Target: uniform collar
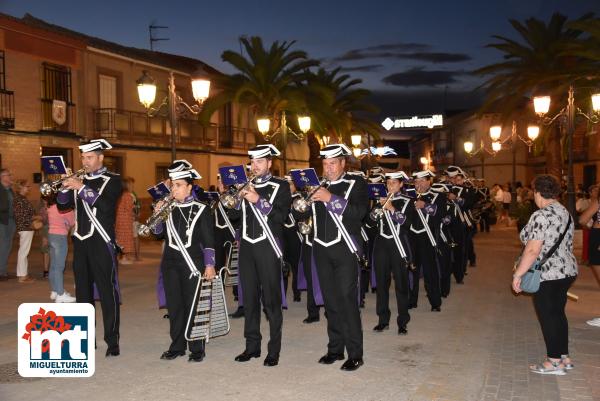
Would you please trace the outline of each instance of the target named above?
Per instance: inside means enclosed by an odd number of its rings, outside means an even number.
[[[269,172],[267,172],[267,173],[255,179],[255,183],[258,184],[264,183],[268,181],[272,178],[272,174]]]
[[[98,176],[106,172],[107,170],[106,166],[101,168],[93,172],[86,174],[89,177],[93,177]]]
[[[178,204],[186,204],[190,203],[194,200],[194,196],[190,194],[181,202],[177,201]]]

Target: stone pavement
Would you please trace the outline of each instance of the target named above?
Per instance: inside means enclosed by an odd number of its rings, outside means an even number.
[[[272,368],[262,367],[262,358],[236,364],[232,358],[244,349],[243,319],[231,320],[231,334],[211,340],[207,347],[207,357],[201,364],[191,364],[182,358],[171,361],[159,361],[159,355],[169,346],[168,321],[161,318],[164,312],[157,310],[154,290],[160,248],[153,242],[143,243],[143,262],[120,267],[123,298],[121,325],[121,357],[104,359],[105,344],[99,341],[95,376],[87,379],[23,379],[16,372],[16,310],[21,302],[48,302],[48,282],[42,281],[27,285],[12,280],[0,283],[0,401],[38,399],[49,395],[69,399],[102,400],[193,399],[238,400],[531,400],[600,400],[600,329],[586,325],[585,321],[600,314],[600,288],[590,269],[582,266],[580,276],[571,291],[580,296],[578,303],[569,301],[567,311],[570,323],[571,353],[577,368],[562,377],[537,375],[528,372],[527,364],[541,361],[545,353],[543,341],[530,299],[526,296],[513,296],[510,289],[512,263],[519,250],[514,228],[494,228],[495,232],[477,235],[478,267],[470,269],[463,286],[454,285],[449,298],[444,301],[441,313],[430,313],[426,298],[422,297],[416,310],[412,310],[408,336],[398,337],[395,328],[376,334],[370,329],[377,324],[374,294],[369,294],[363,314],[365,365],[356,372],[339,371],[340,363],[328,366],[320,365],[316,362],[326,350],[326,320],[310,325],[301,324],[305,314],[305,294],[301,304],[289,301],[290,309],[284,312],[283,346],[279,366]],[[40,258],[35,247],[31,259],[33,275],[41,273]],[[67,289],[72,289],[72,272],[66,272]],[[100,318],[97,325],[98,333],[103,333]],[[267,325],[263,320],[262,331],[268,335]]]

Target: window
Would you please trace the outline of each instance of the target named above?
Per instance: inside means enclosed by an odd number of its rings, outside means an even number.
[[[227,103],[221,108],[219,115],[219,147],[233,147],[233,139],[232,116],[232,103]]]
[[[98,74],[99,94],[99,107],[102,109],[117,109],[117,77],[103,74]]]
[[[69,67],[61,66],[48,63],[42,63],[42,88],[41,92],[42,114],[42,130],[48,130],[68,132],[75,132],[75,112],[72,100],[71,71]]]
[[[121,156],[117,156],[104,154],[104,157],[103,164],[108,170],[109,171],[119,174],[122,176],[124,175],[123,157]]]
[[[0,90],[6,90],[6,82],[5,77],[6,79],[5,66],[5,52],[2,50],[0,50]]]
[[[165,180],[169,178],[169,176],[168,169],[169,165],[157,164],[155,167],[155,182],[157,183]]]

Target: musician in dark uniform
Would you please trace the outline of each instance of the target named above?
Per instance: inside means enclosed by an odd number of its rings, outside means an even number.
[[[171,342],[169,349],[159,357],[164,360],[171,360],[184,355],[189,348],[190,354],[188,360],[192,362],[201,362],[205,355],[205,340],[186,342],[185,331],[189,314],[193,305],[195,292],[201,275],[210,281],[215,275],[214,225],[209,206],[196,200],[192,192],[194,180],[202,178],[193,168],[185,168],[180,170],[168,173],[171,179],[171,194],[174,200],[168,219],[154,228],[154,234],[165,241],[161,266],[169,318]],[[155,212],[163,206],[162,200],[155,207]]]
[[[413,276],[414,281],[410,296],[410,303],[413,308],[417,306],[419,286],[418,287],[419,271],[423,276],[426,292],[432,311],[441,312],[440,266],[439,262],[440,252],[438,245],[440,238],[439,233],[442,219],[446,214],[446,194],[431,191],[431,179],[435,176],[429,169],[412,174],[416,192],[416,198],[414,204],[416,213],[410,228],[412,233],[416,268],[417,270]]]
[[[264,366],[276,366],[279,360],[282,332],[282,271],[283,257],[282,242],[284,222],[288,215],[291,203],[291,195],[288,182],[271,174],[272,158],[281,154],[274,145],[268,144],[254,147],[248,151],[251,162],[251,169],[254,176],[253,182],[242,191],[243,200],[231,214],[241,216],[241,241],[239,255],[239,278],[241,282],[245,318],[244,333],[246,344],[245,350],[234,359],[239,362],[246,362],[261,355],[260,315],[261,294],[270,328],[270,337],[267,356],[264,361]]]
[[[284,259],[288,269],[287,274],[284,278],[284,283],[285,295],[287,291],[290,273],[292,276],[292,284],[293,298],[294,302],[301,302],[301,294],[298,288],[298,264],[299,266],[303,239],[301,235],[298,231],[297,222],[290,211],[285,221],[283,230],[284,250]],[[290,177],[286,175],[286,179],[289,183],[292,196],[292,202],[302,196],[297,192],[294,184]]]
[[[368,198],[366,182],[361,176],[344,173],[346,157],[353,154],[345,144],[335,144],[323,148],[320,152],[323,163],[323,175],[329,182],[328,188],[319,188],[313,197],[312,212],[314,233],[313,248],[321,290],[323,294],[327,319],[329,343],[326,355],[320,358],[319,363],[328,364],[344,359],[344,349],[349,356],[340,369],[352,371],[363,365],[363,335],[358,300],[359,294],[358,290],[359,256],[362,251],[357,246],[361,234],[360,230],[363,218],[368,211]],[[296,216],[303,219],[307,217],[310,211],[303,216]]]
[[[409,292],[408,271],[412,258],[408,234],[414,212],[414,201],[400,192],[404,182],[410,178],[402,171],[385,173],[388,197],[380,199],[380,207],[372,211],[368,217],[368,224],[377,228],[377,235],[375,239],[372,268],[376,270],[377,292],[376,310],[379,320],[373,331],[380,332],[389,328],[389,322],[391,315],[389,307],[389,290],[392,274],[394,278],[396,299],[398,313],[397,318],[398,334],[407,335],[407,325],[410,320],[408,309]]]
[[[476,229],[475,224],[472,220],[470,210],[476,199],[474,189],[465,187],[465,172],[459,167],[450,165],[446,171],[452,186],[448,194],[448,198],[454,205],[454,210],[455,222],[452,226],[452,233],[458,245],[453,249],[454,255],[453,272],[455,279],[458,284],[463,284],[463,281],[467,266],[468,254],[470,243],[472,247],[472,230]]]
[[[73,238],[73,265],[75,280],[77,302],[94,304],[94,283],[98,291],[102,310],[104,332],[104,340],[108,346],[106,353],[107,357],[120,355],[119,340],[120,304],[117,277],[115,230],[115,214],[117,202],[122,192],[121,179],[119,175],[108,171],[103,165],[104,155],[102,151],[113,148],[105,139],[97,139],[80,146],[82,165],[87,172],[82,181],[76,177],[67,178],[63,183],[64,190],[57,195],[57,206],[60,210],[75,209],[76,222]]]
[[[446,207],[446,215],[442,219],[442,223],[440,227],[440,243],[437,245],[441,252],[439,259],[440,271],[440,283],[441,295],[444,299],[449,296],[451,287],[451,281],[453,270],[454,250],[458,245],[455,241],[451,228],[453,224],[460,224],[460,220],[454,216],[455,204],[447,198]],[[445,181],[432,184],[431,189],[433,191],[448,194],[452,186],[449,181]]]

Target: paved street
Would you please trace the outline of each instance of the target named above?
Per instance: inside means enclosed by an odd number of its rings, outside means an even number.
[[[512,262],[519,250],[515,229],[498,228],[490,234],[479,234],[476,238],[478,266],[469,270],[464,286],[454,286],[440,313],[432,313],[424,296],[420,297],[418,310],[412,310],[408,336],[399,337],[394,329],[376,334],[371,329],[377,323],[374,294],[369,294],[363,314],[365,365],[356,372],[340,372],[340,363],[328,366],[316,364],[326,349],[325,320],[309,326],[301,323],[306,314],[304,293],[302,304],[289,301],[290,307],[284,314],[283,346],[279,366],[272,368],[262,367],[262,357],[243,364],[232,360],[243,348],[243,319],[232,320],[230,335],[209,342],[205,362],[192,365],[182,358],[164,362],[158,358],[169,345],[168,321],[162,318],[164,312],[157,310],[154,291],[159,253],[157,243],[144,243],[143,262],[122,267],[120,272],[123,297],[121,324],[121,356],[114,359],[104,359],[105,344],[99,341],[95,376],[88,379],[22,379],[16,372],[16,315],[18,305],[23,302],[48,302],[48,283],[42,280],[30,285],[18,284],[15,279],[0,284],[0,401],[40,399],[51,394],[67,399],[104,400],[168,400],[201,399],[228,400],[566,400],[600,400],[600,329],[586,325],[585,321],[600,314],[600,288],[589,267],[580,267],[580,276],[571,291],[579,296],[579,302],[569,301],[567,309],[570,324],[571,352],[576,368],[563,377],[536,375],[528,372],[527,364],[542,361],[545,348],[529,296],[512,296],[510,288]],[[37,276],[41,273],[40,259],[35,246],[32,252],[32,273]],[[70,290],[73,282],[72,273],[68,271],[66,281]],[[263,320],[263,334],[269,332]],[[97,332],[102,333],[100,317]]]

